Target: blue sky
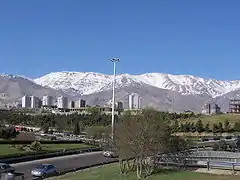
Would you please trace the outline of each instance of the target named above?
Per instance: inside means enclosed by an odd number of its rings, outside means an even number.
[[[160,72],[178,74],[189,74],[220,79],[240,79],[240,24],[239,20],[240,14],[240,0],[234,0],[135,0],[47,0],[1,0],[0,5],[0,72],[25,75],[31,77],[37,77],[53,71],[71,71],[112,73],[112,65],[107,58],[118,57],[122,60],[117,66],[118,73],[126,73],[137,74],[149,72]]]

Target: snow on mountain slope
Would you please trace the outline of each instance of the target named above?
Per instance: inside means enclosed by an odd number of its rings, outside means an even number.
[[[216,97],[240,88],[240,81],[223,81],[212,79],[205,79],[189,75],[175,75],[159,73],[146,73],[148,74],[134,75],[126,74],[116,75],[116,87],[123,87],[133,83],[142,84],[146,84],[160,88],[170,90],[177,91],[184,95],[208,95],[212,97]],[[88,72],[54,72],[33,80],[38,84],[60,90],[66,91],[70,89],[76,91],[80,94],[86,95],[102,91],[111,89],[113,77],[110,75],[105,75],[100,73]]]
[[[112,88],[112,81],[113,77],[109,75],[106,75],[98,73],[89,72],[85,73],[79,72],[54,72],[34,80],[37,84],[39,84],[43,86],[46,86],[59,90],[67,91],[69,89],[76,90],[80,94],[86,95],[106,90]],[[116,79],[116,87],[121,87],[119,86],[127,85],[133,82],[131,78],[127,77],[127,75],[125,76],[117,76]]]
[[[147,73],[149,74],[144,74],[136,76],[139,78],[145,83],[159,88],[177,91],[184,95],[188,95],[193,94],[200,95],[202,94],[209,95],[212,97],[216,97],[240,88],[240,81],[223,81],[212,79],[205,79],[198,77],[190,75],[175,75],[159,73]]]

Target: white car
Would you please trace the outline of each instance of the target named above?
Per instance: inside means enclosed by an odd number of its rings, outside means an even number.
[[[117,157],[116,153],[115,153],[112,151],[103,151],[103,156],[108,157],[112,157],[113,158]]]

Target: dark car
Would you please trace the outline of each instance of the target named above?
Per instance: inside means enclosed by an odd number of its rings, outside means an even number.
[[[1,179],[0,180],[24,180],[24,173],[21,173],[14,172],[10,173],[3,173],[0,175]]]
[[[5,163],[0,163],[0,174],[3,173],[14,172],[15,170],[15,168]]]

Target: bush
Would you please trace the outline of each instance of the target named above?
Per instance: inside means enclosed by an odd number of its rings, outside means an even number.
[[[0,138],[5,139],[11,139],[16,137],[19,133],[20,132],[16,131],[15,127],[11,126],[13,127],[1,127],[0,130]]]
[[[219,142],[214,143],[213,148],[214,151],[227,151],[228,150],[228,146],[226,142],[224,140],[220,140]]]
[[[37,141],[34,141],[34,143],[33,141],[29,147],[32,151],[41,151],[42,150],[41,143]]]

